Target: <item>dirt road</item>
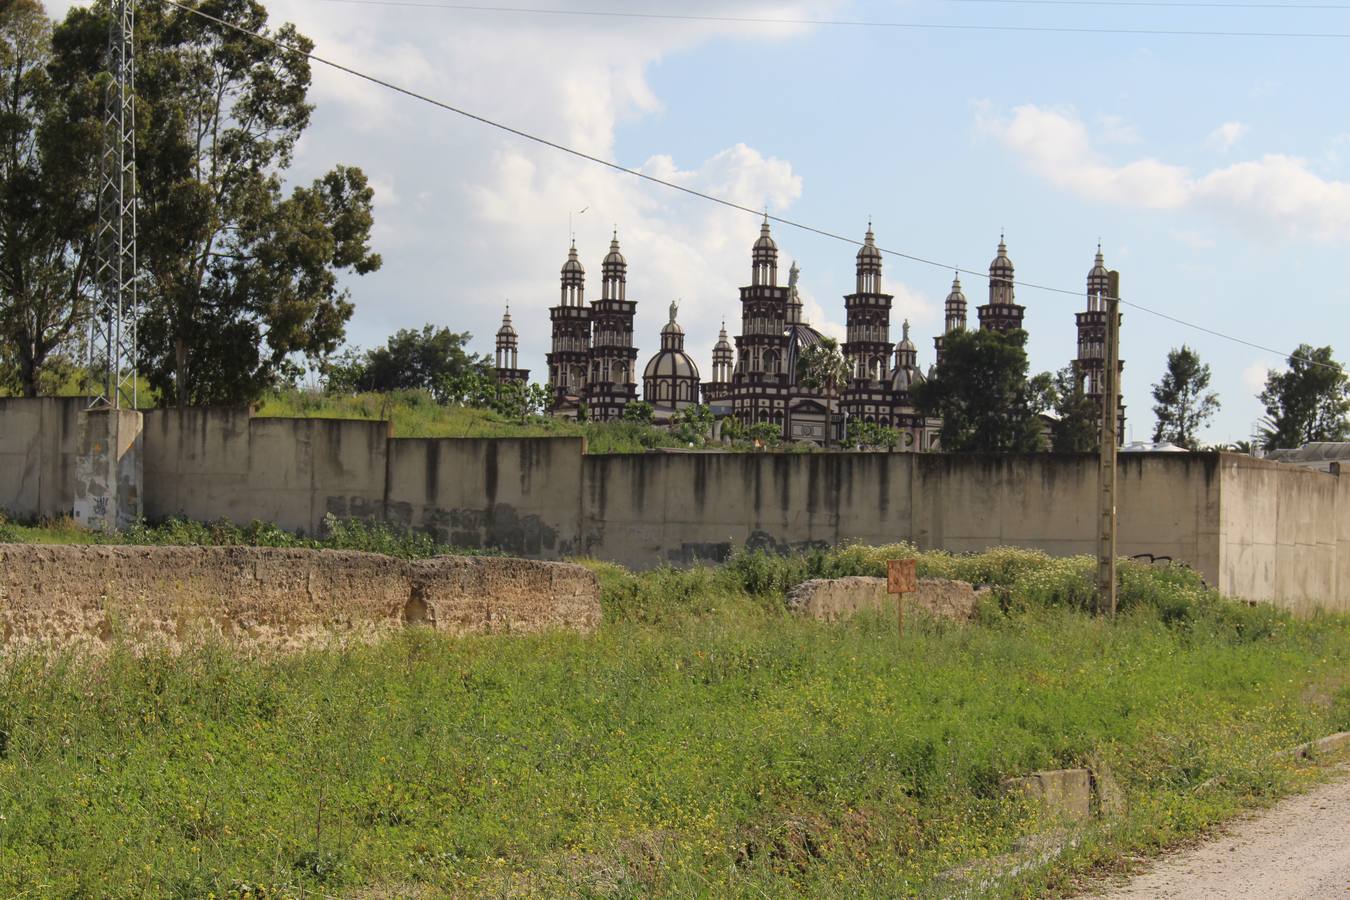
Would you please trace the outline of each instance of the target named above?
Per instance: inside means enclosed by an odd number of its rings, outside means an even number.
[[[1280,898],[1286,900],[1321,898],[1350,898],[1350,769],[1342,769],[1337,780],[1304,795],[1287,799],[1273,808],[1235,822],[1221,838],[1160,860],[1143,873],[1096,896],[1110,900],[1129,898],[1173,898],[1177,900],[1233,898]]]

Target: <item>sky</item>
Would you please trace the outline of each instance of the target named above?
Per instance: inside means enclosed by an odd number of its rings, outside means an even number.
[[[1127,301],[1284,353],[1304,342],[1347,349],[1345,255],[1350,241],[1350,110],[1340,96],[1350,77],[1350,8],[1066,4],[985,0],[688,0],[677,7],[645,0],[531,0],[531,8],[789,19],[1100,29],[1300,32],[1348,37],[1286,38],[701,22],[436,8],[440,0],[397,6],[347,0],[272,0],[271,23],[293,22],[316,43],[315,53],[486,117],[664,179],[859,240],[871,218],[880,246],[942,263],[941,268],[887,256],[885,289],[895,295],[892,341],[909,318],[924,367],[930,365],[954,266],[986,272],[1003,231],[1019,280],[1081,292],[1099,240]],[[739,286],[748,283],[757,218],[615,173],[316,64],[311,99],[317,106],[289,177],[304,183],[339,163],[362,167],[376,188],[374,246],[385,262],[380,272],[345,280],[357,309],[347,332],[352,344],[372,348],[398,329],[433,324],[473,333],[473,349],[489,355],[507,301],[521,337],[521,363],[542,383],[559,273],[573,228],[593,298],[613,228],[627,257],[640,364],[656,351],[670,301],[678,300],[688,348],[706,377],[720,321],[736,332]],[[1268,368],[1282,368],[1283,358],[1126,306],[1122,330],[1123,384],[1130,439],[1152,436],[1151,387],[1162,375],[1168,350],[1187,343],[1209,364],[1223,405],[1203,439],[1223,443],[1249,436],[1263,412],[1257,396]],[[778,224],[782,269],[798,260],[807,318],[823,332],[843,336],[843,295],[852,291],[855,247]],[[1075,352],[1074,316],[1085,298],[1021,287],[1033,372],[1066,366]],[[985,278],[961,277],[972,311],[988,297]],[[62,0],[47,5],[59,17],[71,4]]]

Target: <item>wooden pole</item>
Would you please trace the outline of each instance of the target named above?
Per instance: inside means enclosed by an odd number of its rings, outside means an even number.
[[[1098,297],[1107,314],[1099,462],[1099,508],[1100,522],[1098,556],[1098,610],[1102,615],[1115,616],[1117,604],[1116,550],[1117,538],[1117,472],[1119,369],[1119,273],[1112,270],[1109,274],[1108,297]]]

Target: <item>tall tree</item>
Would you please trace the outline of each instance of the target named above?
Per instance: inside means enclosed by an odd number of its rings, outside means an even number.
[[[1178,446],[1193,450],[1198,448],[1198,433],[1221,407],[1217,393],[1210,391],[1211,372],[1208,364],[1202,363],[1196,352],[1184,345],[1169,352],[1166,371],[1161,381],[1153,386],[1152,394],[1156,404],[1153,409],[1156,419],[1153,441],[1168,441]]]
[[[339,166],[309,185],[284,191],[283,178],[312,111],[306,100],[311,76],[307,58],[174,7],[150,3],[138,9],[136,99],[139,200],[139,248],[145,309],[141,324],[141,368],[164,400],[178,403],[237,403],[252,400],[276,380],[294,371],[297,356],[315,359],[332,352],[340,342],[353,308],[338,283],[338,271],[366,274],[381,264],[369,246],[373,193],[360,169]],[[100,77],[109,16],[107,0],[72,9],[54,33],[55,74],[72,94]],[[198,0],[199,9],[247,31],[263,33],[306,52],[313,44],[288,24],[268,32],[266,10],[257,0]],[[96,118],[97,107],[82,112]]]
[[[1025,350],[1026,334],[1023,330],[1008,331],[980,330],[952,332],[945,337],[943,357],[933,378],[916,386],[912,394],[920,415],[942,418],[941,447],[947,452],[1033,452],[1043,448],[1034,390],[1028,379],[1028,362]]]
[[[1302,343],[1289,358],[1287,372],[1268,372],[1266,385],[1259,397],[1266,409],[1266,425],[1261,434],[1266,449],[1293,448],[1314,441],[1343,441],[1350,437],[1350,381],[1341,365],[1335,361],[1331,346],[1316,348]]]
[[[1055,421],[1051,429],[1051,449],[1056,452],[1071,453],[1097,452],[1100,445],[1101,411],[1100,404],[1084,393],[1082,380],[1075,364],[1061,369],[1054,373],[1043,373],[1032,381],[1034,387],[1038,379],[1048,379],[1048,385],[1038,406],[1040,410],[1053,412]]]
[[[432,392],[442,402],[449,402],[460,379],[471,377],[492,387],[495,383],[491,376],[490,361],[484,356],[468,352],[466,348],[472,337],[468,332],[457,333],[428,323],[421,329],[402,329],[390,337],[385,345],[364,353],[364,359],[349,353],[332,366],[333,381],[356,391],[385,392],[406,389],[422,389]]]
[[[94,205],[93,197],[99,133],[96,123],[70,123],[64,100],[47,71],[51,58],[51,22],[37,0],[11,0],[0,5],[0,345],[15,387],[26,396],[37,396],[45,367],[64,350],[70,350],[86,321],[90,306],[90,282]],[[85,93],[96,94],[96,86],[91,84]]]
[[[827,407],[824,447],[830,447],[834,413],[840,388],[847,383],[851,371],[836,339],[826,337],[816,344],[803,349],[797,360],[797,375],[799,383],[806,388],[820,391],[825,395]]]

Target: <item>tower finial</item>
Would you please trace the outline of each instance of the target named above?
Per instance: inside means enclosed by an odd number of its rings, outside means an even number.
[[[907,318],[903,321],[902,330],[902,336],[904,340],[909,340],[910,336],[910,323]]]

